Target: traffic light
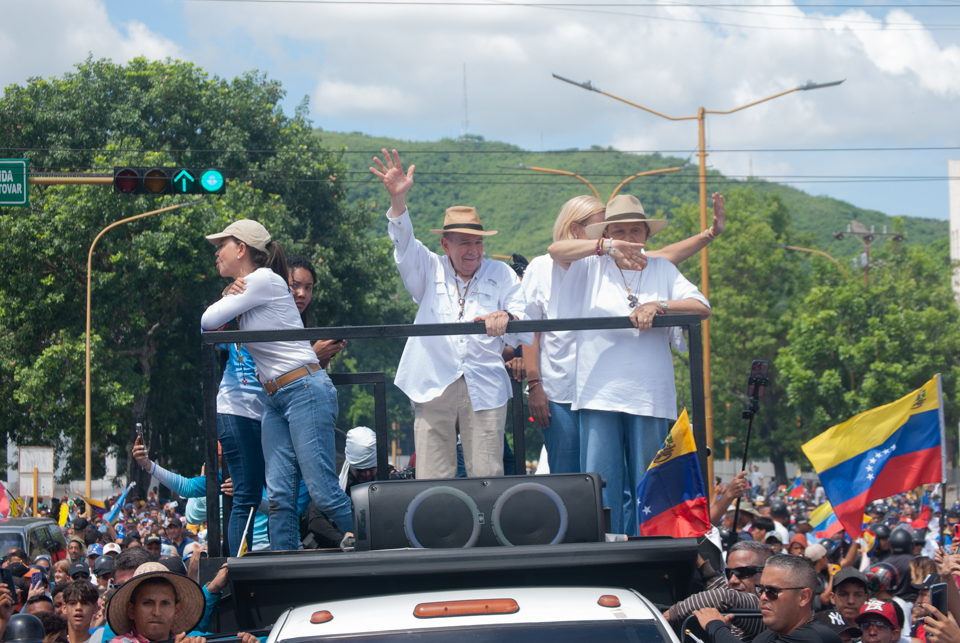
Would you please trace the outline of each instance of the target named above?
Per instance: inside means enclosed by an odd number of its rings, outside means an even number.
[[[175,194],[224,194],[226,190],[226,181],[222,170],[216,169],[153,167],[114,167],[114,194],[145,194],[152,195]]]

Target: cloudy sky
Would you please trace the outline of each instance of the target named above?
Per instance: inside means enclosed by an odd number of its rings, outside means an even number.
[[[724,111],[805,83],[847,79],[840,87],[794,93],[736,114],[708,116],[707,141],[711,166],[731,175],[767,177],[895,215],[948,218],[947,159],[960,157],[960,0],[722,0],[531,0],[554,3],[549,7],[494,0],[399,0],[387,3],[245,0],[3,0],[0,30],[0,84],[23,83],[27,77],[60,75],[89,54],[121,62],[137,55],[185,58],[222,77],[257,68],[280,80],[288,91],[285,108],[290,110],[307,95],[314,124],[330,131],[357,131],[412,140],[434,140],[461,134],[464,68],[466,64],[470,132],[535,150],[610,145],[626,150],[670,150],[685,158],[697,147],[696,122],[672,122],[551,78],[551,72],[578,80],[672,116],[694,115],[699,106]],[[954,150],[838,151],[779,151],[832,148],[912,148],[958,147]]]

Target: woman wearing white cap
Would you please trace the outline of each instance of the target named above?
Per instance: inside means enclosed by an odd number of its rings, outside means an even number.
[[[579,412],[571,409],[575,380],[576,352],[573,347],[574,332],[536,332],[532,346],[524,347],[524,363],[528,384],[528,402],[531,414],[542,429],[551,474],[580,472],[580,443]],[[571,263],[554,261],[549,254],[532,259],[526,271],[522,284],[527,302],[527,314],[530,319],[554,319],[558,317],[559,291]],[[623,242],[619,244],[623,253],[612,253],[627,268],[632,257],[645,265],[647,257],[660,256],[676,265],[697,253],[723,232],[725,221],[724,198],[717,192],[713,197],[713,221],[710,228],[687,239],[646,254],[640,254],[642,246]],[[603,222],[606,205],[596,197],[584,195],[572,198],[562,206],[553,228],[553,242],[579,240],[586,251],[594,253],[596,243],[588,240],[586,226]]]
[[[335,444],[334,430],[338,412],[336,391],[308,341],[276,341],[244,345],[256,362],[256,375],[267,393],[263,411],[261,440],[265,467],[265,481],[270,508],[269,526],[271,550],[293,550],[299,547],[297,502],[300,479],[304,481],[314,502],[344,533],[352,528],[351,502],[339,486],[334,464]],[[304,328],[289,287],[286,262],[280,247],[261,224],[250,220],[238,220],[221,232],[207,237],[217,247],[216,262],[221,276],[246,280],[242,294],[230,293],[208,308],[200,321],[204,330],[215,330],[238,318],[240,330],[275,330]]]
[[[593,330],[576,332],[576,375],[571,408],[579,411],[581,471],[598,473],[608,481],[603,493],[605,504],[611,507],[611,528],[614,533],[638,535],[637,486],[677,416],[671,343],[681,351],[686,348],[678,328],[653,329],[654,316],[664,313],[695,313],[706,319],[710,314],[709,303],[672,263],[660,257],[648,257],[645,267],[636,249],[667,225],[665,220],[648,219],[637,197],[622,194],[608,202],[603,221],[585,226],[589,240],[558,241],[549,247],[553,260],[571,265],[562,285],[558,304],[560,317],[609,317],[628,316],[640,333],[630,330]],[[630,501],[624,506],[622,492],[629,493]]]

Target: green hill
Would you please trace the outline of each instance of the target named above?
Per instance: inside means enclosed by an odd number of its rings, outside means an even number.
[[[577,172],[592,183],[605,201],[624,178],[644,171],[682,166],[679,172],[635,179],[620,192],[638,196],[649,214],[659,212],[668,218],[676,204],[698,202],[697,169],[679,157],[627,154],[606,147],[543,153],[527,151],[505,143],[476,140],[458,141],[448,139],[432,142],[413,142],[354,133],[318,132],[325,147],[344,150],[351,174],[342,181],[347,184],[351,201],[364,200],[370,208],[383,212],[386,208],[386,194],[379,181],[369,173],[373,151],[383,147],[399,149],[404,164],[416,164],[416,184],[408,200],[419,239],[439,250],[439,245],[426,230],[441,225],[445,208],[455,204],[476,206],[486,227],[501,232],[486,242],[487,252],[503,254],[519,252],[529,258],[543,253],[552,239],[552,225],[563,203],[574,196],[589,193],[589,188],[574,178],[518,169],[519,165]],[[737,181],[710,170],[708,177],[708,192],[742,186],[779,193],[792,214],[795,230],[815,235],[820,248],[838,257],[852,256],[861,250],[857,239],[834,240],[833,232],[846,229],[848,221],[855,220],[880,231],[885,224],[892,232],[895,219],[878,211],[861,209],[838,199],[811,195],[792,187],[760,180]],[[903,221],[907,244],[926,244],[948,234],[948,221],[908,217]]]

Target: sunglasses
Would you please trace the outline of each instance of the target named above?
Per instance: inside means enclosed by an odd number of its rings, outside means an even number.
[[[741,566],[743,567],[731,568],[725,568],[724,573],[728,581],[735,575],[742,580],[751,578],[756,575],[762,573],[764,568],[759,566]]]
[[[804,587],[794,587],[782,588],[757,584],[755,587],[756,594],[760,597],[765,593],[770,600],[777,600],[782,592],[790,590],[798,590],[807,589]]]
[[[860,629],[864,631],[871,629],[876,629],[882,631],[891,631],[894,629],[893,626],[887,623],[878,621],[864,621],[859,624]]]

